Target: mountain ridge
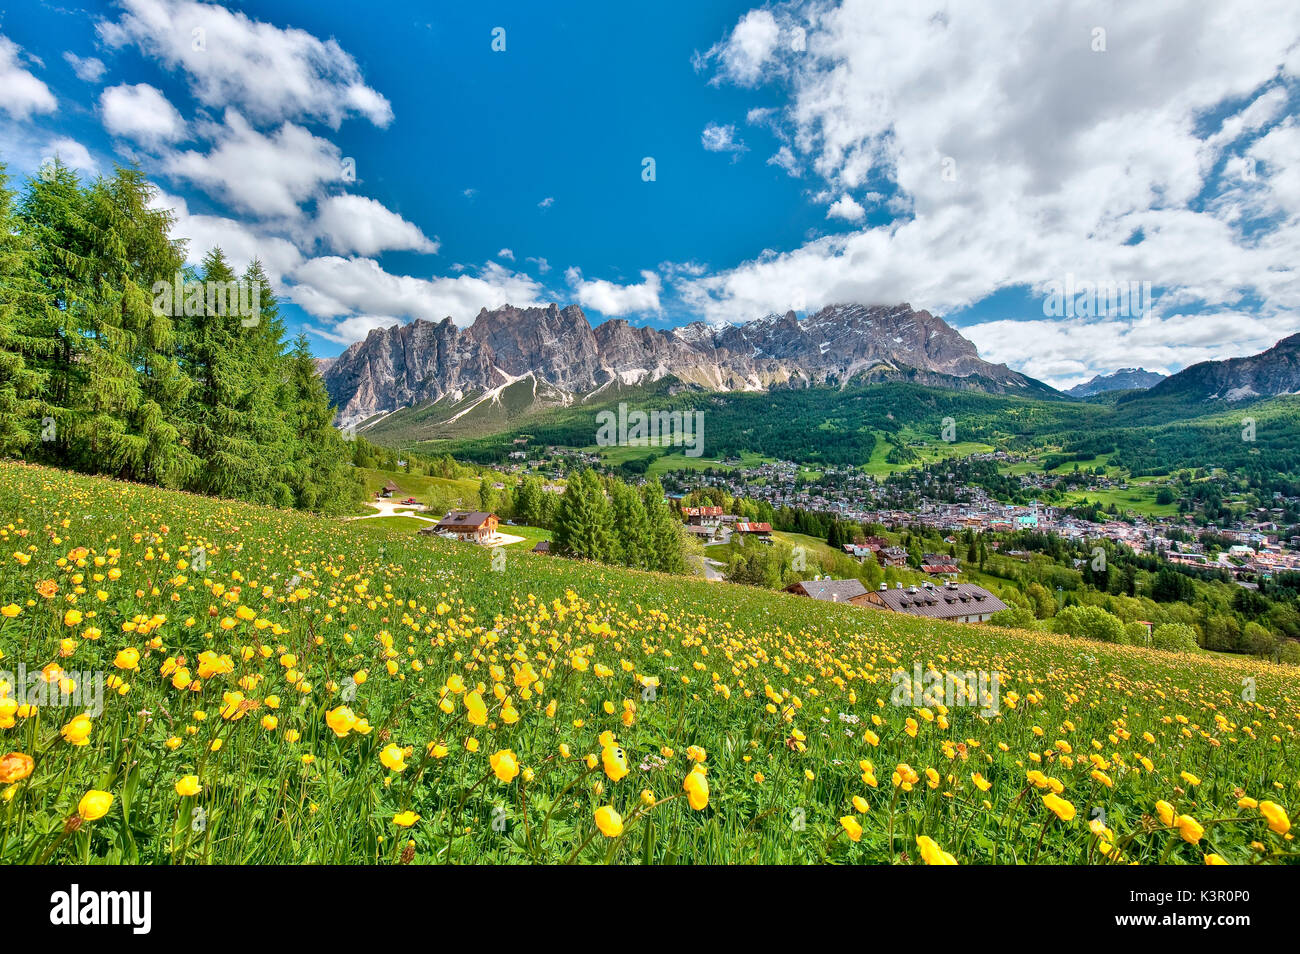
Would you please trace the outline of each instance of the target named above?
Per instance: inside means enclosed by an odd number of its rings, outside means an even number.
[[[939,317],[904,305],[832,304],[800,320],[793,312],[769,315],[744,324],[714,327],[698,322],[664,331],[613,318],[593,327],[579,306],[554,303],[542,307],[482,309],[470,325],[461,329],[449,318],[376,328],[320,369],[342,424],[451,397],[457,403],[470,394],[508,386],[531,373],[541,383],[580,400],[616,381],[629,386],[670,378],[710,391],[764,391],[774,387],[844,386],[851,380],[907,380],[944,387],[967,387],[991,392],[1056,396],[1059,392],[1004,365],[983,361],[974,345]]]

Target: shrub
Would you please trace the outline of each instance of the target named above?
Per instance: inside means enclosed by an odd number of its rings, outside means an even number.
[[[1125,634],[1123,622],[1117,617],[1096,606],[1068,606],[1056,615],[1054,626],[1054,631],[1076,637],[1112,643],[1119,643],[1124,641]]]
[[[1199,647],[1196,631],[1193,627],[1180,623],[1169,623],[1156,627],[1152,636],[1152,645],[1158,649],[1179,652],[1195,652]]]

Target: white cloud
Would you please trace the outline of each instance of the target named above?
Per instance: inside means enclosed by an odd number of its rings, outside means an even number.
[[[65,137],[60,137],[49,142],[46,147],[45,158],[51,159],[56,157],[69,167],[93,174],[98,171],[98,166],[85,146],[78,141]]]
[[[436,277],[428,280],[386,272],[374,259],[327,256],[307,260],[293,274],[292,299],[313,315],[320,318],[351,318],[361,315],[384,315],[437,321],[449,316],[459,325],[468,325],[483,307],[494,308],[508,303],[523,307],[539,304],[543,288],[527,275],[511,272],[496,263],[488,263],[476,276]]]
[[[374,329],[400,324],[400,320],[392,316],[376,315],[357,315],[339,321],[330,330],[314,326],[307,326],[316,334],[328,340],[345,345],[349,345],[364,338]]]
[[[285,289],[284,279],[302,263],[303,256],[294,243],[285,238],[261,231],[242,222],[224,216],[191,213],[188,202],[180,197],[160,192],[150,202],[152,207],[171,209],[176,217],[170,235],[187,241],[186,262],[197,265],[209,251],[219,247],[235,270],[240,273],[255,259],[260,260],[276,292],[281,294]]]
[[[110,134],[134,140],[142,145],[154,148],[184,138],[186,125],[180,114],[159,90],[147,84],[123,85],[105,88],[100,97],[100,108],[103,125]]]
[[[393,119],[389,101],[365,83],[357,63],[334,39],[322,40],[299,28],[283,29],[214,4],[192,0],[118,0],[125,11],[117,21],[102,20],[97,27],[101,40],[112,49],[133,44],[168,68],[184,70],[195,98],[213,108],[233,107],[260,123],[314,119],[337,129],[344,118],[358,114],[383,127]]]
[[[545,257],[527,257],[526,261],[535,265],[539,274],[545,274],[549,271],[551,267],[548,261]]]
[[[438,243],[429,239],[417,226],[407,221],[374,199],[353,195],[339,195],[321,201],[315,225],[315,234],[324,239],[334,251],[345,254],[354,253],[369,257],[387,250],[407,250],[428,253],[437,253]]]
[[[1218,313],[1132,319],[1122,318],[982,322],[960,330],[978,346],[983,358],[994,362],[1013,364],[1026,373],[1062,390],[1121,367],[1140,367],[1169,374],[1198,361],[1217,360],[1265,350],[1296,329],[1292,316],[1264,318],[1244,312],[1227,311]]]
[[[735,125],[721,125],[710,122],[705,127],[701,136],[701,143],[705,150],[715,152],[730,152],[737,155],[748,150],[745,144],[736,138]]]
[[[555,201],[554,197],[546,197],[538,203],[538,207],[544,209],[548,209],[552,207]]]
[[[513,251],[509,248],[502,248],[497,252],[497,257],[511,261],[513,261],[515,257]]]
[[[641,271],[642,283],[621,285],[604,280],[585,280],[577,267],[570,267],[565,273],[566,280],[572,289],[576,301],[582,306],[593,309],[607,316],[620,316],[629,314],[659,311],[662,282],[658,274],[651,271]]]
[[[193,182],[212,195],[229,203],[237,210],[265,218],[299,216],[301,203],[318,195],[323,184],[341,181],[343,177],[340,153],[335,145],[312,134],[303,127],[287,123],[268,136],[252,128],[237,111],[230,109],[225,112],[224,125],[204,128],[205,137],[218,143],[209,153],[187,151],[168,157],[163,166],[169,175]]]
[[[57,105],[56,99],[45,83],[24,67],[21,48],[7,37],[0,35],[0,108],[17,120],[26,120],[34,114],[53,112]]]
[[[783,145],[769,161],[793,173],[811,171],[825,186],[809,190],[814,201],[860,190],[881,193],[897,217],[891,224],[815,239],[787,252],[761,252],[732,269],[675,283],[684,303],[713,321],[734,321],[785,309],[798,299],[813,307],[836,301],[903,302],[942,313],[983,299],[1000,288],[1026,284],[1037,288],[1072,271],[1095,280],[1148,281],[1166,290],[1162,307],[1232,314],[1247,295],[1267,303],[1258,312],[1268,328],[1300,303],[1294,248],[1300,236],[1300,173],[1292,172],[1297,145],[1285,116],[1300,68],[1300,7],[1286,0],[1235,0],[1212,4],[1113,4],[1106,7],[1107,53],[1091,50],[1096,11],[1037,0],[1008,0],[995,6],[929,0],[814,0],[748,12],[703,61],[716,67],[714,81],[746,86],[777,77],[789,98],[777,115],[758,115]],[[1259,337],[1216,324],[1226,353],[1246,353]],[[1239,153],[1256,159],[1254,179],[1239,175],[1230,160],[1226,185],[1217,178],[1224,161]],[[806,50],[794,50],[780,36],[797,23],[807,26]],[[1260,232],[1244,227],[1252,212],[1277,216]],[[1169,346],[1196,361],[1199,351],[1170,337]],[[842,197],[831,209],[855,214]],[[1023,336],[1017,366],[1030,347]]]
[[[861,221],[865,216],[865,209],[854,199],[846,193],[829,207],[827,213],[827,218],[834,218],[852,222]]]
[[[745,14],[725,41],[714,45],[698,62],[702,65],[711,60],[718,62],[720,74],[731,81],[743,86],[754,85],[772,63],[781,35],[781,28],[772,12],[766,9],[755,9]]]
[[[99,58],[89,57],[83,58],[70,51],[64,51],[63,56],[64,60],[71,66],[76,76],[83,81],[96,84],[102,77],[106,70],[105,64]]]

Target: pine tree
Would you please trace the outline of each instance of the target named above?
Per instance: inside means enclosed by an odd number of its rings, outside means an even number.
[[[620,481],[614,481],[611,488],[614,536],[616,541],[616,560],[623,565],[642,569],[650,567],[653,556],[649,519],[642,499],[635,489]]]
[[[7,188],[8,178],[4,165],[0,163],[0,456],[18,455],[33,444],[39,435],[40,407],[37,395],[40,380],[38,375],[27,367],[24,357],[25,339],[22,328],[24,311],[33,301],[30,251],[26,237],[20,231],[13,204],[14,193]]]
[[[614,540],[611,528],[612,511],[602,485],[594,471],[584,470],[571,479],[559,502],[554,535],[554,543],[559,553],[577,558],[603,562],[608,562],[614,554]]]
[[[665,501],[661,483],[656,477],[642,486],[642,496],[649,524],[651,561],[648,568],[669,573],[684,573],[686,569],[681,523],[674,512]]]

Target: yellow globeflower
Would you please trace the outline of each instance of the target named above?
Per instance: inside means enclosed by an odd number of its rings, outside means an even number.
[[[28,754],[17,752],[12,752],[0,757],[0,784],[7,785],[21,780],[31,775],[34,768],[34,759]]]
[[[407,828],[412,826],[420,819],[419,815],[412,811],[408,810],[394,815],[393,819],[393,823],[400,827]]]
[[[705,774],[697,769],[693,769],[686,777],[683,787],[687,794],[689,803],[692,809],[699,811],[707,807],[709,798],[709,787]]]
[[[844,816],[840,818],[840,823],[851,841],[855,842],[859,842],[863,834],[863,830],[860,824],[851,816]]]
[[[1063,821],[1069,822],[1075,818],[1076,810],[1073,804],[1052,792],[1042,798],[1044,805]]]
[[[78,805],[77,813],[83,821],[95,821],[107,814],[112,805],[114,797],[111,793],[92,789],[83,796]]]
[[[88,744],[93,727],[92,721],[88,715],[82,714],[75,717],[61,729],[61,734],[64,740],[75,746],[84,746]]]
[[[197,775],[186,775],[176,782],[175,789],[178,795],[182,797],[195,796],[201,792],[202,788]]]
[[[471,725],[482,726],[487,723],[487,710],[481,694],[476,690],[465,695],[465,705],[468,712],[468,718]]]
[[[390,743],[380,752],[380,760],[384,766],[395,772],[402,772],[407,766],[404,760],[405,756],[404,750],[395,743]]]
[[[505,749],[492,754],[489,759],[491,768],[493,772],[499,780],[508,784],[519,774],[520,769],[516,755],[513,751]]]
[[[602,751],[601,755],[604,771],[611,780],[617,782],[627,775],[629,770],[625,753],[622,748],[612,745],[607,745]]]
[[[601,806],[595,813],[595,823],[603,835],[610,838],[619,836],[623,831],[623,821],[621,815],[611,806]]]
[[[1175,823],[1179,829],[1180,834],[1184,840],[1192,844],[1198,843],[1203,834],[1204,830],[1202,826],[1192,817],[1188,815],[1180,815],[1175,819]]]
[[[1258,808],[1268,821],[1270,829],[1276,833],[1284,835],[1288,833],[1290,826],[1288,814],[1283,807],[1271,801],[1262,801],[1258,803]]]
[[[355,728],[358,719],[348,706],[341,706],[326,712],[326,721],[329,727],[333,730],[337,737],[342,738]]]
[[[916,838],[916,843],[925,864],[930,865],[956,865],[957,861],[952,854],[942,851],[939,847],[930,837],[922,835]]]
[[[1172,805],[1166,801],[1161,800],[1156,803],[1156,810],[1162,824],[1166,826],[1173,826],[1174,818],[1174,810]]]

